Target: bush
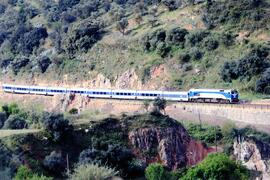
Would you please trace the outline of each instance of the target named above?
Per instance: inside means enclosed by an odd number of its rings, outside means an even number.
[[[162,99],[158,97],[154,100],[153,105],[154,106],[156,110],[160,111],[163,110],[165,114],[165,109],[167,105],[167,101],[164,99]]]
[[[168,174],[166,170],[163,165],[156,163],[155,164],[151,164],[146,168],[145,172],[145,176],[147,180],[163,180],[168,178]]]
[[[74,172],[70,177],[71,180],[82,180],[90,179],[88,180],[96,179],[94,180],[108,179],[112,178],[112,177],[117,175],[118,173],[116,170],[105,166],[101,166],[96,164],[87,164],[85,165],[79,165],[79,166],[75,168]]]
[[[51,61],[48,57],[45,56],[41,57],[38,61],[39,68],[40,68],[42,73],[46,72],[47,69],[52,62]]]
[[[189,33],[188,32],[186,29],[182,29],[178,27],[176,28],[174,28],[166,32],[166,43],[171,45],[175,45],[179,46],[184,44],[185,40],[185,36]]]
[[[101,39],[104,32],[102,24],[99,22],[90,22],[86,20],[85,20],[80,23],[76,25],[72,28],[69,28],[68,33],[68,37],[65,43],[65,49],[68,54],[73,58],[76,53],[77,52],[87,52],[95,43]]]
[[[122,169],[123,169],[127,168],[128,164],[128,163],[132,158],[133,156],[130,150],[118,144],[113,144],[115,145],[107,145],[107,148],[103,149],[98,149],[98,150],[93,148],[87,149],[81,152],[79,158],[79,164],[98,163],[106,164],[110,166],[115,167]]]
[[[66,164],[65,159],[63,158],[61,153],[54,151],[53,151],[49,154],[51,155],[46,156],[44,160],[43,159],[43,164],[46,169],[55,174],[59,174],[65,170]]]
[[[161,2],[170,10],[168,11],[172,11],[177,9],[180,7],[180,3],[179,0],[162,0]]]
[[[123,34],[124,36],[125,34],[126,28],[128,27],[129,23],[127,19],[125,18],[123,18],[117,22],[116,26],[117,30]]]
[[[25,120],[25,118],[24,120],[21,116],[20,118],[20,115],[10,115],[8,119],[5,122],[3,128],[6,129],[22,129],[27,128],[28,125],[27,124]]]
[[[0,112],[0,130],[4,125],[5,121],[7,120],[7,116],[5,112]]]
[[[191,123],[186,126],[187,130],[191,136],[198,140],[199,140],[207,144],[214,144],[215,142],[215,140],[220,141],[223,137],[221,131],[222,130],[218,127],[210,126],[202,126],[202,128],[199,124],[195,124]]]
[[[33,50],[35,47],[39,47],[40,43],[40,40],[43,39],[47,38],[48,35],[47,32],[46,28],[41,27],[39,28],[35,28],[33,29],[29,32],[25,33],[21,39],[19,39],[19,44],[17,48],[17,52],[21,52],[27,54],[31,54]]]
[[[156,50],[158,44],[163,43],[165,42],[166,36],[166,31],[162,29],[159,29],[147,35],[142,38],[143,49],[146,51],[152,51]]]
[[[167,56],[170,51],[170,48],[166,46],[166,43],[162,42],[158,44],[157,45],[156,50],[158,55],[159,55],[163,58]]]
[[[47,131],[52,135],[54,140],[57,141],[58,141],[62,138],[72,130],[72,126],[70,125],[68,120],[64,118],[63,114],[59,114],[44,112],[42,116],[42,122],[45,129]]]
[[[181,180],[200,179],[207,179],[220,180],[237,179],[242,180],[249,179],[249,175],[247,170],[241,165],[237,163],[232,160],[226,155],[222,153],[218,153],[220,154],[211,154],[206,158],[199,164],[194,167],[189,169],[184,177],[180,178]]]
[[[264,73],[261,76],[256,82],[255,89],[255,91],[261,93],[270,94],[269,90],[268,92],[268,88],[270,85],[270,68],[266,69]]]
[[[177,55],[180,56],[178,58],[180,62],[180,64],[184,64],[189,62],[191,58],[192,57],[188,54],[184,53],[185,54],[181,54]]]
[[[73,108],[68,112],[71,114],[78,114],[78,109],[77,108]]]
[[[211,36],[210,36],[204,39],[204,47],[209,51],[217,49],[219,45],[219,43],[216,39]]]
[[[189,53],[190,56],[192,60],[199,60],[203,57],[203,53],[197,48],[192,48]]]
[[[12,154],[12,153],[2,142],[1,140],[0,143],[0,171],[5,169],[9,167],[10,165]]]
[[[239,75],[238,76],[237,69],[237,63],[234,61],[230,62],[225,62],[221,68],[220,71],[219,75],[220,75],[222,80],[226,82],[230,82],[234,79],[237,79]]]
[[[228,47],[234,44],[235,40],[235,35],[234,35],[230,32],[226,32],[222,34],[220,38],[220,42],[226,47]]]
[[[205,31],[199,30],[201,31],[197,31],[190,33],[186,36],[186,40],[188,44],[192,47],[197,45],[198,44],[203,41],[204,38],[208,36],[209,33]]]
[[[244,79],[250,80],[253,76],[260,75],[263,71],[264,73],[265,69],[269,67],[269,61],[266,56],[268,55],[267,48],[259,47],[261,46],[255,46],[248,55],[242,58],[237,61],[227,62],[225,62],[220,71],[220,75],[223,80],[227,82],[231,82],[231,80],[239,78]],[[258,90],[260,91],[260,86],[263,86],[263,81],[259,81],[257,82],[258,86]]]
[[[24,57],[20,58],[18,58],[13,61],[12,62],[12,69],[15,74],[17,74],[21,69],[22,68],[28,65],[30,61],[28,58]]]

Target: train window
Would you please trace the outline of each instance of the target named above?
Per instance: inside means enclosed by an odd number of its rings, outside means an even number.
[[[128,93],[129,96],[131,96],[131,93]]]
[[[220,92],[224,92],[224,90],[220,90]]]

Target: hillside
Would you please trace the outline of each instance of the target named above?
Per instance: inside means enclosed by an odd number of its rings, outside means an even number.
[[[36,0],[2,0],[0,4],[0,63],[2,83],[7,82],[22,84],[55,85],[86,87],[117,88],[150,89],[185,90],[195,87],[214,88],[237,88],[244,97],[249,98],[263,97],[270,92],[269,66],[270,16],[270,0],[264,0],[193,1],[187,0],[146,0],[142,1],[126,0],[101,1],[71,0],[48,1]]]

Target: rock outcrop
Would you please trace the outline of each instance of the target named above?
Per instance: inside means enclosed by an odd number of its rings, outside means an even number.
[[[235,140],[234,145],[234,154],[235,158],[243,163],[248,169],[261,172],[261,177],[260,175],[259,179],[268,180],[270,179],[270,145],[254,139],[252,139],[240,137]]]
[[[174,122],[173,126],[164,128],[150,127],[152,128],[140,128],[129,132],[129,140],[134,150],[134,153],[142,158],[145,162],[149,163],[154,162],[159,162],[171,169],[175,169],[180,168],[186,166],[192,166],[203,160],[207,155],[209,153],[215,150],[211,148],[208,148],[201,143],[196,141],[192,139],[182,125]],[[148,156],[144,154],[150,155]]]

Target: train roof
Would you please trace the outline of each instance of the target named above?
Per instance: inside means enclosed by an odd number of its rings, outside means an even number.
[[[203,91],[208,92],[229,92],[234,90],[231,89],[191,89],[188,91],[202,91],[205,92]]]

